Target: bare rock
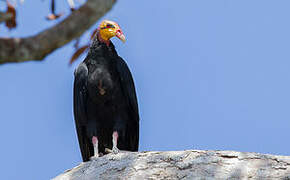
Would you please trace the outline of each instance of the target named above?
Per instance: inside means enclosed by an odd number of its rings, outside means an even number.
[[[248,153],[229,151],[213,151],[191,150],[187,150],[185,151],[153,152],[127,152],[116,154],[109,154],[99,158],[96,160],[83,163],[72,169],[68,170],[53,179],[54,180],[87,180],[108,179],[112,180],[117,179],[128,180],[126,179],[134,180],[177,179],[191,180],[194,179],[202,180],[221,179],[221,180],[228,179],[253,179],[266,180],[275,179],[290,180],[290,156],[279,156],[254,153]]]

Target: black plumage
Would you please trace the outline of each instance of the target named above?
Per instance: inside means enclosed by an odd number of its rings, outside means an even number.
[[[98,138],[98,147],[99,153],[105,153],[105,148],[112,149],[112,135],[115,130],[119,133],[117,146],[120,150],[133,151],[138,151],[139,135],[139,120],[138,107],[135,89],[133,79],[128,67],[124,60],[120,57],[118,55],[112,43],[106,44],[100,41],[96,38],[93,42],[85,59],[77,68],[75,71],[74,90],[74,112],[76,128],[83,161],[88,161],[94,154],[94,149],[92,141],[92,137],[95,136]]]

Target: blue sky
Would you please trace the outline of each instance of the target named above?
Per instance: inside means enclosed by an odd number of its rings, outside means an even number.
[[[190,149],[229,150],[290,155],[289,133],[290,121],[290,60],[290,37],[289,12],[290,2],[286,0],[274,1],[270,0],[242,1],[225,0],[213,1],[207,0],[183,1],[147,0],[146,2],[123,0],[117,2],[113,9],[103,18],[118,22],[126,35],[127,41],[124,45],[117,39],[112,39],[118,52],[127,62],[134,76],[138,97],[141,120],[140,127],[140,150],[179,150]],[[6,64],[0,66],[0,117],[1,121],[0,132],[0,147],[1,170],[0,179],[48,179],[80,163],[81,159],[74,124],[72,108],[72,94],[73,70],[81,60],[69,67],[68,62],[74,50],[72,43],[54,52],[41,62],[30,62],[18,64]],[[9,32],[0,24],[0,35],[7,37],[20,37],[34,34],[52,25],[57,22],[47,22],[44,18],[49,12],[48,1],[25,1],[24,5],[18,6],[18,29]],[[65,2],[58,1],[57,10],[66,12],[68,7]],[[83,44],[89,37],[89,32],[83,36]],[[2,10],[4,3],[0,2]]]

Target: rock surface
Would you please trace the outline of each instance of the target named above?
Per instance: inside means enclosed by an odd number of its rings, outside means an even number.
[[[143,180],[146,179],[150,180],[161,179],[182,179],[186,180],[197,179],[203,180],[220,179],[257,179],[262,180],[275,179],[290,180],[290,156],[279,156],[254,153],[248,153],[229,151],[214,151],[192,150],[188,150],[184,151],[154,152],[130,152],[115,154],[109,154],[99,158],[96,160],[83,163],[72,169],[68,170],[53,179],[54,180],[87,180],[108,179],[112,180],[117,179]]]

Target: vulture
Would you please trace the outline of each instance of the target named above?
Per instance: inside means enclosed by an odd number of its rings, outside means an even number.
[[[79,64],[74,73],[75,74],[73,96],[74,116],[77,134],[82,157],[84,162],[98,157],[102,154],[106,154],[106,150],[110,148],[110,152],[117,153],[121,150],[128,151],[138,151],[139,135],[139,119],[138,106],[134,83],[131,73],[126,63],[117,53],[110,39],[115,36],[125,43],[125,37],[120,27],[116,22],[105,20],[99,25],[96,34],[90,45],[88,53],[83,62]]]

